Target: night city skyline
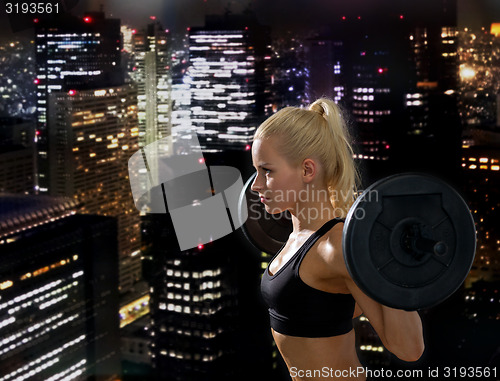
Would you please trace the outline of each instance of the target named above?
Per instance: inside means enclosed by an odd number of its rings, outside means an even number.
[[[154,0],[69,0],[71,13],[20,24],[16,32],[5,12],[1,12],[0,69],[0,381],[24,377],[27,381],[48,380],[237,380],[290,381],[289,374],[269,330],[269,317],[258,288],[262,272],[274,254],[255,249],[240,228],[223,238],[180,251],[171,215],[136,206],[129,184],[135,173],[127,167],[130,156],[141,151],[147,166],[145,146],[161,140],[156,152],[171,152],[173,147],[205,153],[199,164],[237,167],[245,183],[253,172],[250,152],[254,130],[268,117],[285,106],[305,107],[323,94],[339,103],[346,112],[353,139],[354,158],[362,173],[362,188],[387,175],[418,170],[439,177],[455,187],[466,201],[476,224],[476,256],[467,279],[451,297],[435,307],[420,310],[427,350],[417,363],[403,363],[385,348],[365,316],[355,319],[357,354],[367,367],[410,370],[470,366],[497,370],[489,379],[500,378],[500,4],[498,0],[428,0],[413,3],[401,0],[304,1]],[[150,199],[160,178],[159,168],[147,167],[149,178],[138,185]],[[187,146],[193,130],[200,136],[199,146]],[[199,195],[216,195],[212,184]],[[58,348],[76,348],[64,355]]]

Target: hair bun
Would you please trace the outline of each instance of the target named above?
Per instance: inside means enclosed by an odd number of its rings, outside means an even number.
[[[326,115],[325,114],[325,110],[321,103],[313,103],[309,108],[309,110],[319,113],[322,116]]]

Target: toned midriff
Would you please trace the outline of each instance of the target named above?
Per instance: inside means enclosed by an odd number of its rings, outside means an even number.
[[[279,333],[271,328],[272,334],[278,348],[290,372],[293,381],[312,380],[322,381],[331,380],[356,380],[363,381],[367,378],[360,372],[360,377],[350,377],[350,371],[362,366],[357,356],[355,342],[355,333],[354,329],[344,335],[314,338],[290,336]],[[331,279],[327,282],[318,281],[318,271],[321,267],[313,253],[317,246],[318,242],[313,247],[310,254],[306,255],[299,269],[299,276],[304,282],[312,287],[333,293],[345,293],[349,292],[342,279]],[[284,265],[303,242],[297,242],[289,241],[280,254],[274,260],[269,269],[271,274],[275,274]],[[348,377],[335,377],[335,371],[339,374],[347,375]],[[360,314],[356,307],[355,316]],[[316,377],[311,376],[315,374],[316,369]]]
[[[338,336],[315,338],[297,337],[284,335],[275,331],[271,328],[272,333],[277,346],[290,372],[293,381],[310,380],[324,381],[329,380],[366,380],[362,372],[358,378],[350,377],[350,371],[362,366],[357,356],[355,348],[355,332],[352,330],[346,334]],[[336,371],[340,374],[349,376],[341,379],[334,376]],[[316,377],[308,377],[306,376],[316,374]]]

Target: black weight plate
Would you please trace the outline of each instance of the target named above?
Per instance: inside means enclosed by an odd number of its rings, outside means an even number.
[[[343,249],[346,265],[354,281],[369,296],[387,306],[408,310],[414,310],[433,306],[444,300],[460,287],[470,270],[474,258],[476,245],[476,234],[474,220],[467,205],[456,190],[441,180],[431,176],[413,173],[403,173],[383,178],[370,186],[358,197],[347,215],[343,230]],[[447,251],[441,254],[427,253],[417,258],[404,249],[402,242],[403,233],[413,224],[425,225],[430,239],[446,243]]]
[[[259,250],[273,254],[279,250],[287,240],[292,230],[291,215],[287,212],[272,215],[266,212],[264,204],[260,200],[258,193],[251,190],[251,186],[256,176],[255,172],[245,184],[239,199],[239,210],[238,217],[244,233],[248,240]],[[246,222],[243,221],[245,215],[247,217]]]

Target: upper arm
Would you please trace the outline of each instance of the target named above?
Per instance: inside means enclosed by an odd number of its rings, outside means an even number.
[[[329,257],[330,267],[334,269],[336,276],[342,278],[347,288],[355,300],[356,301],[356,305],[353,317],[357,317],[362,313],[366,316],[382,341],[385,346],[387,343],[384,331],[382,305],[365,294],[356,284],[352,279],[346,266],[342,250],[342,228],[338,229],[332,229],[329,233],[329,238],[332,244],[333,251]]]
[[[355,300],[357,305],[362,311],[380,338],[383,344],[387,347],[387,342],[384,330],[382,306],[380,304],[369,297],[362,291],[359,288],[352,279],[351,279],[349,275],[345,278],[345,283],[348,289]]]
[[[415,310],[410,312],[387,307],[372,299],[361,290],[352,279],[346,266],[342,250],[342,229],[334,229],[329,232],[329,238],[331,249],[326,258],[328,262],[329,271],[334,272],[334,276],[336,280],[342,279],[345,286],[355,300],[356,304],[363,312],[378,335],[384,346],[402,360],[407,361],[417,361],[421,356],[425,347],[423,338],[422,325],[419,315]]]

